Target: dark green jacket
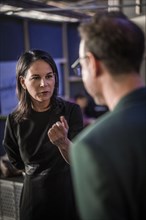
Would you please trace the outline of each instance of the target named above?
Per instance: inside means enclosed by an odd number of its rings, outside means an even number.
[[[137,220],[146,219],[146,88],[142,88],[134,91],[123,98],[120,101],[112,112],[107,113],[91,127],[86,129],[73,141],[75,141],[74,145],[71,149],[71,164],[76,196],[80,212],[83,220]]]

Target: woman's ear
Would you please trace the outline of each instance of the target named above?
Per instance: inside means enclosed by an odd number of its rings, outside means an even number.
[[[94,77],[97,77],[99,74],[100,60],[99,62],[91,52],[87,52],[86,54],[88,58],[89,62],[89,68],[93,71],[89,71],[93,73],[91,74],[94,74]]]
[[[21,86],[24,88],[22,89],[26,89],[25,82],[25,80],[23,76],[20,76],[19,78]]]

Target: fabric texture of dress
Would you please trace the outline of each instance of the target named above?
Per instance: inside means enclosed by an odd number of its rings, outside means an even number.
[[[16,123],[13,117],[13,113],[9,115],[6,122],[6,126],[3,143],[10,160],[15,167],[19,169],[25,169],[25,174],[23,188],[21,196],[20,209],[20,220],[54,220],[58,219],[69,220],[73,220],[78,219],[74,200],[74,196],[70,172],[70,166],[63,158],[57,147],[51,143],[47,135],[48,130],[55,123],[60,120],[60,116],[64,116],[68,123],[69,127],[68,137],[71,141],[82,129],[83,125],[82,113],[78,105],[71,103],[60,98],[57,98],[55,104],[48,110],[44,112],[37,112],[33,110],[32,111],[29,118],[20,123]]]

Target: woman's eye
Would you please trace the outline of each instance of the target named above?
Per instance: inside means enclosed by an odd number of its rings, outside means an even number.
[[[54,75],[52,74],[50,74],[45,77],[48,79],[50,79],[54,77]]]

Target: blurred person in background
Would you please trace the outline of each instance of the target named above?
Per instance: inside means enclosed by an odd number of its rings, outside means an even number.
[[[79,31],[81,39],[79,50],[79,58],[72,66],[73,68],[82,67],[82,80],[87,91],[93,98],[96,104],[105,105],[109,106],[109,112],[95,123],[84,130],[75,138],[70,150],[70,162],[77,202],[79,207],[80,215],[82,220],[135,220],[146,219],[146,134],[146,87],[140,75],[140,69],[144,54],[145,44],[144,34],[140,28],[126,17],[122,12],[97,12],[90,22],[80,24]]]
[[[58,86],[58,71],[55,63],[52,57],[47,52],[39,50],[31,50],[23,53],[20,57],[17,63],[16,72],[17,73],[16,80],[17,93],[19,102],[15,110],[8,115],[5,128],[3,144],[7,154],[13,166],[20,170],[24,170],[24,181],[20,204],[20,220],[39,220],[52,219],[74,220],[78,219],[74,197],[70,172],[70,166],[68,160],[68,152],[70,141],[83,129],[83,122],[81,109],[77,104],[68,102],[57,96]],[[52,126],[58,129],[59,131],[56,135],[61,142],[52,143],[48,136],[48,131],[52,134],[50,130]]]
[[[91,117],[89,117],[86,113],[86,109],[88,106],[88,97],[86,95],[79,93],[75,95],[74,99],[75,103],[79,105],[81,109],[83,116],[83,122],[85,128],[87,126],[94,122],[95,118]]]

